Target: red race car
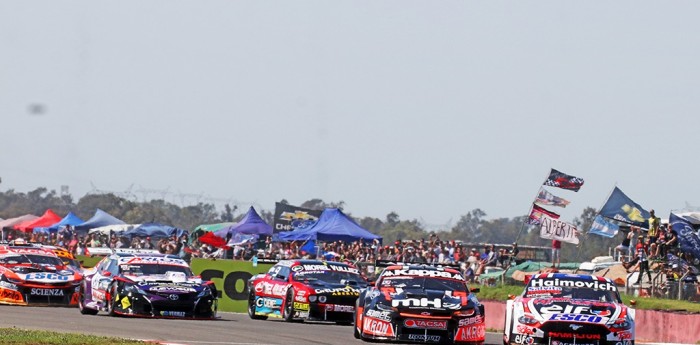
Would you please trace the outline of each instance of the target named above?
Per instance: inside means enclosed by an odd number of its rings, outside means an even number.
[[[348,324],[352,323],[356,300],[361,290],[367,286],[367,282],[360,274],[357,268],[343,263],[312,260],[285,260],[279,262],[266,273],[252,277],[248,283],[249,292],[248,305],[248,314],[253,319],[266,319],[270,317],[282,318],[287,321],[298,319],[321,321],[331,321]]]

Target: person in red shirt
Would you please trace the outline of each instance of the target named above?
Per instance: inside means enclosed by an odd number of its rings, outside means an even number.
[[[561,242],[553,238],[552,243],[552,268],[558,268],[560,265],[560,256]]]

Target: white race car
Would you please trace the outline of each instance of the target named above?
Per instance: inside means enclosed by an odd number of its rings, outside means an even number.
[[[587,275],[554,273],[533,275],[521,295],[507,301],[503,342],[505,345],[514,344],[579,345],[633,345],[635,337],[634,309],[628,307],[622,303],[616,285],[608,278]]]

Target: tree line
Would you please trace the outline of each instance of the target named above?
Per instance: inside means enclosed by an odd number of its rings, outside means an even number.
[[[202,203],[183,207],[160,199],[139,202],[126,199],[111,193],[99,194],[88,194],[75,201],[71,194],[58,195],[56,191],[41,187],[26,193],[10,190],[0,193],[0,218],[6,219],[27,214],[42,215],[48,208],[62,216],[71,211],[84,220],[89,219],[98,208],[130,224],[157,222],[192,231],[198,225],[225,222],[234,222],[240,220],[246,212],[226,203],[220,212],[214,204]],[[478,208],[463,214],[452,228],[428,232],[418,219],[403,219],[395,212],[391,212],[383,219],[372,217],[358,217],[346,212],[350,216],[360,225],[370,231],[383,237],[384,244],[391,245],[397,240],[428,239],[433,233],[442,240],[460,240],[466,243],[510,243],[516,240],[522,245],[550,246],[551,241],[539,238],[539,228],[525,224],[527,215],[510,218],[487,219],[486,212]],[[625,234],[621,232],[615,238],[610,239],[594,235],[588,236],[582,234],[580,240],[583,244],[578,247],[568,244],[563,244],[562,253],[562,261],[586,261],[593,257],[608,254],[608,248],[613,247],[620,243]],[[590,228],[596,215],[595,208],[587,207],[572,223],[585,233]],[[344,202],[326,202],[320,199],[311,199],[297,206],[320,211],[330,207],[344,209]],[[256,210],[267,223],[273,224],[274,210]],[[281,203],[288,203],[285,199]]]

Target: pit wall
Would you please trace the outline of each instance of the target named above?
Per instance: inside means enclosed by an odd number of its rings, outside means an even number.
[[[648,310],[636,310],[635,319],[636,326],[635,329],[636,341],[641,342],[671,343],[680,344],[697,344],[700,340],[700,314],[686,314],[667,312]],[[492,301],[480,301],[485,305],[486,319],[486,325],[487,329],[494,329],[502,331],[504,327],[505,313],[506,302]]]

